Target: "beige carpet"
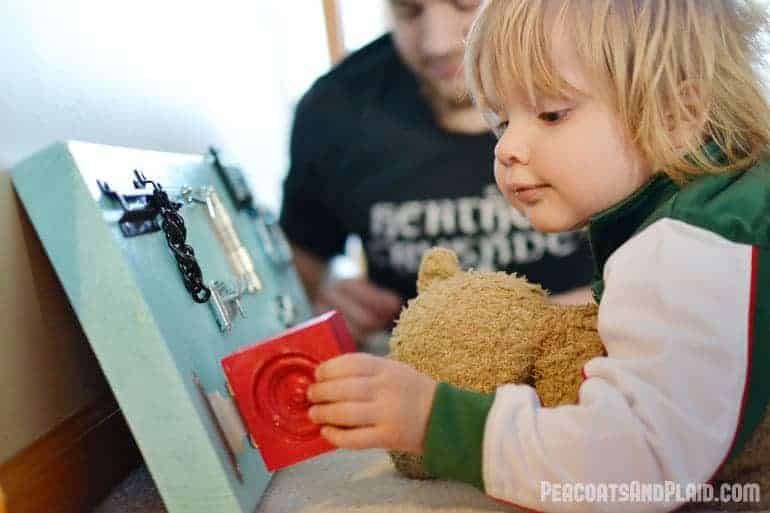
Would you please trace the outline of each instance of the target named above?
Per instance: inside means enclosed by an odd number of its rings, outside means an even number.
[[[309,513],[421,513],[425,512],[460,513],[470,513],[514,511],[490,499],[471,486],[441,481],[415,481],[403,478],[395,472],[386,452],[377,450],[356,452],[339,451],[327,454],[305,463],[287,469],[275,475],[257,513],[281,513],[286,512]]]
[[[386,453],[378,450],[356,452],[335,451],[286,469],[275,474],[256,513],[421,513],[430,512],[453,513],[482,513],[514,510],[488,498],[471,486],[441,481],[414,481],[403,478],[396,474]],[[147,469],[143,466],[130,476],[92,513],[167,513]]]
[[[335,451],[281,471],[274,476],[256,513],[468,513],[511,512],[516,510],[490,499],[472,487],[457,483],[438,481],[414,481],[402,478],[395,472],[386,453],[378,450],[356,452]],[[100,505],[92,513],[167,513],[147,469],[143,467],[137,470]],[[699,513],[714,513],[710,510],[698,508]]]

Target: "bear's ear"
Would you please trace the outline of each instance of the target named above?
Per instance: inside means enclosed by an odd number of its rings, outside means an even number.
[[[440,280],[444,280],[460,272],[461,270],[457,256],[454,252],[448,249],[439,247],[434,247],[423,254],[418,274],[417,287],[418,294],[422,292],[432,283]]]

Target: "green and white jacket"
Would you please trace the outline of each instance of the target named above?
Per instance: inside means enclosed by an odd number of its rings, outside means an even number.
[[[770,392],[770,163],[763,162],[743,172],[701,177],[682,188],[660,173],[634,195],[591,219],[589,233],[598,269],[593,291],[599,302],[598,329],[608,355],[590,360],[584,367],[578,405],[543,408],[532,386],[507,384],[491,395],[466,392],[441,382],[437,388],[424,445],[425,467],[436,476],[470,482],[497,499],[530,509],[553,512],[602,511],[668,512],[679,505],[675,502],[621,503],[541,501],[541,483],[699,483],[710,482],[727,459],[738,453],[763,416]]]

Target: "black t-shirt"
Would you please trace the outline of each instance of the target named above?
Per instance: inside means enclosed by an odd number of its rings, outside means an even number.
[[[546,234],[533,231],[528,221],[505,201],[493,183],[493,135],[449,133],[438,126],[414,76],[399,58],[388,34],[357,51],[313,85],[298,105],[291,138],[291,167],[284,184],[281,224],[291,241],[326,260],[342,251],[348,234],[358,234],[363,242],[371,281],[394,290],[407,299],[416,295],[416,274],[422,253],[436,244],[456,250],[464,268],[500,269],[525,275],[554,293],[589,284],[594,269],[586,238],[581,232]]]

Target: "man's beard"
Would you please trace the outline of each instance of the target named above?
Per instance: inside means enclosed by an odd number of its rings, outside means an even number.
[[[420,92],[435,109],[446,111],[464,110],[473,107],[473,102],[471,96],[462,87],[454,93],[449,93],[442,90],[427,79],[418,75],[418,80],[420,84]]]

